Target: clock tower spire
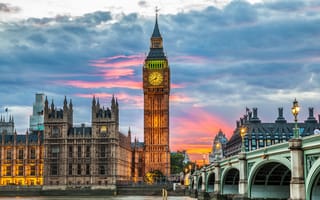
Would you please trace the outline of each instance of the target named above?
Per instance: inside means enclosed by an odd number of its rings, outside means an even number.
[[[155,24],[150,41],[151,45],[148,55],[145,60],[143,68],[143,80],[144,102],[144,120],[145,166],[144,165],[145,173],[159,171],[165,176],[170,176],[170,159],[169,136],[169,106],[170,84],[170,69],[168,63],[168,61],[163,49],[163,43],[158,24],[158,10],[156,7],[156,15]]]

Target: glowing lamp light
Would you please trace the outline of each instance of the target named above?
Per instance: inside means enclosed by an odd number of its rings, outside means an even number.
[[[240,133],[241,138],[244,139],[244,138],[246,134],[246,128],[241,128]]]
[[[293,115],[294,115],[294,119],[296,123],[297,121],[297,115],[299,114],[300,108],[298,104],[298,101],[295,99],[293,102],[293,106],[291,110]]]
[[[297,124],[298,119],[297,118],[298,113],[299,115],[300,108],[298,104],[298,100],[297,102],[296,97],[293,102],[293,106],[291,110],[294,117],[295,125],[293,133],[294,133],[294,138],[296,138],[294,139],[299,138],[299,130]]]
[[[219,150],[220,150],[221,146],[221,144],[219,143],[216,144],[216,149]]]

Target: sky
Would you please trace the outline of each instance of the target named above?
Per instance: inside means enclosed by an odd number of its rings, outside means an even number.
[[[314,107],[316,118],[320,112],[320,1],[314,0],[193,0],[136,0],[93,0],[89,1],[67,0],[1,0],[0,5],[0,115],[6,116],[5,107],[14,116],[17,133],[24,134],[29,126],[29,117],[32,113],[32,106],[35,100],[35,93],[43,93],[59,107],[63,106],[64,96],[73,101],[75,126],[85,122],[89,127],[91,118],[91,103],[93,95],[99,98],[102,105],[109,108],[112,94],[118,99],[120,108],[120,131],[126,134],[130,126],[133,135],[143,142],[143,109],[142,66],[150,45],[150,39],[155,21],[155,7],[159,9],[159,26],[164,42],[164,48],[168,58],[171,72],[170,121],[170,151],[187,150],[192,160],[200,159],[211,151],[213,139],[220,129],[230,138],[237,121],[245,112],[246,108],[258,107],[258,115],[263,122],[273,122],[277,117],[277,107],[284,107],[284,117],[290,122],[294,121],[290,110],[295,97],[302,108],[298,117],[299,121],[306,120],[308,113],[308,107]]]

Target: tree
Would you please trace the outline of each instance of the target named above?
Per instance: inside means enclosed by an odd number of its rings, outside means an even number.
[[[181,172],[183,172],[183,168],[184,166],[183,162],[184,158],[184,154],[180,152],[176,152],[178,153],[171,153],[170,161],[171,165],[171,174],[177,174]]]

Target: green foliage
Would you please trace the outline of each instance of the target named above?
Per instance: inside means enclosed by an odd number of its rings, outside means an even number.
[[[171,174],[177,174],[183,171],[184,164],[183,163],[184,157],[183,153],[177,152],[179,153],[171,153],[170,161],[171,163]]]

